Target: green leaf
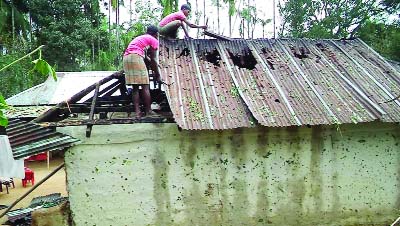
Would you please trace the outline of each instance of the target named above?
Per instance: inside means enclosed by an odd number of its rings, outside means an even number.
[[[0,94],[0,111],[3,110],[10,108],[9,107],[5,101],[4,97]]]
[[[8,119],[7,119],[2,111],[0,111],[0,126],[6,127],[8,124]]]
[[[32,61],[35,65],[33,69],[37,71],[44,76],[49,76],[47,75],[51,74],[54,80],[57,81],[57,78],[56,73],[53,67],[50,66],[45,60],[41,59],[37,59],[37,60]]]

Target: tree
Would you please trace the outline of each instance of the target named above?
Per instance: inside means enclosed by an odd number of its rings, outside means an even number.
[[[400,28],[399,24],[383,24],[385,23],[371,21],[369,20],[358,32],[359,37],[363,40],[374,49],[381,54],[387,58],[400,62]]]
[[[232,31],[232,17],[235,13],[236,11],[235,4],[235,0],[223,0],[224,3],[228,3],[228,8],[229,24],[229,34],[231,37]]]
[[[82,62],[85,62],[85,53],[87,49],[91,49],[93,41],[95,38],[98,30],[100,18],[93,20],[94,15],[99,15],[98,1],[86,0],[81,1],[77,0],[64,1],[58,0],[31,0],[29,6],[30,11],[34,25],[34,33],[38,43],[46,44],[45,56],[52,65],[57,65],[58,70],[65,71],[79,71]]]
[[[28,32],[30,28],[29,23],[24,15],[24,13],[28,12],[26,1],[16,1],[12,0],[10,1],[0,0],[0,46],[5,43],[9,43],[14,42],[16,38],[22,38],[26,39]]]
[[[178,10],[178,0],[158,0],[158,2],[163,8],[162,17],[164,17]]]
[[[325,0],[321,1],[315,0],[287,0],[284,5],[280,5],[280,12],[283,19],[283,23],[281,29],[281,35],[285,36],[298,37],[323,38],[348,38],[354,36],[358,29],[369,19],[385,12],[385,7],[383,2],[372,0],[355,0],[351,1],[345,0]]]
[[[0,72],[4,72],[12,66],[27,58],[30,58],[34,53],[39,52],[39,58],[31,62],[34,63],[34,67],[31,71],[31,72],[35,72],[43,76],[43,77],[46,76],[50,75],[55,79],[53,80],[57,80],[57,77],[54,68],[49,65],[43,58],[42,60],[42,53],[41,49],[45,46],[42,45],[37,48],[29,53],[23,56],[18,59],[12,61],[12,62],[5,65],[1,65],[0,68]],[[8,124],[8,120],[5,116],[4,111],[10,108],[5,101],[2,93],[0,93],[0,125],[0,129],[2,129],[1,127],[6,127]]]

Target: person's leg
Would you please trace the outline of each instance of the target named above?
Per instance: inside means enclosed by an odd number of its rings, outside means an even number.
[[[139,100],[140,102],[139,90],[139,86],[137,85],[133,85],[132,96],[133,94],[133,100],[134,108],[136,115],[137,118],[140,118],[141,116],[140,105]]]
[[[151,110],[151,100],[150,89],[148,84],[144,85],[142,85],[141,96],[144,102],[145,112],[146,115],[148,115]]]
[[[160,27],[159,34],[165,37],[170,38],[176,39],[177,37],[179,27],[183,26],[182,25],[182,21],[178,20],[174,20],[176,21],[171,21],[171,22],[167,24],[162,27]]]

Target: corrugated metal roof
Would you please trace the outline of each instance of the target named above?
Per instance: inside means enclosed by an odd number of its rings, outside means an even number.
[[[50,76],[45,82],[41,84],[26,90],[7,99],[6,102],[10,105],[16,106],[27,105],[31,106],[34,105],[54,105],[66,100],[75,94],[93,84],[108,76],[114,72],[108,71],[91,71],[87,72],[57,72],[58,81],[56,81]],[[93,92],[87,95],[89,96],[93,96]]]
[[[9,138],[13,153],[14,158],[18,159],[39,153],[46,151],[61,150],[64,148],[69,147],[79,140],[64,134],[60,133],[48,128],[44,128],[36,124],[18,119],[10,119],[8,127],[6,127],[7,134]]]
[[[170,85],[166,91],[169,100],[168,100],[176,121],[183,129],[222,129],[242,127],[251,127],[251,115],[248,111],[244,102],[240,97],[230,73],[231,68],[225,67],[218,65],[218,58],[214,64],[206,59],[215,58],[214,53],[218,49],[217,42],[198,40],[187,41],[164,42],[160,56],[160,64],[163,69],[165,82]]]
[[[160,64],[162,68],[162,76],[167,84],[166,91],[170,106],[178,125],[184,129],[226,129],[252,126],[252,116],[263,126],[279,126],[333,124],[367,122],[379,119],[385,122],[400,122],[400,100],[389,101],[400,95],[400,78],[398,70],[360,40],[325,40],[287,39],[275,40],[259,39],[257,40],[237,40],[231,41],[209,40],[162,40],[160,50]]]

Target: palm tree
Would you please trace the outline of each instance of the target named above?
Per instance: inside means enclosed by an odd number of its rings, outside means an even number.
[[[16,41],[16,34],[20,38],[24,38],[26,39],[30,29],[29,22],[25,15],[28,11],[27,2],[25,1],[20,1],[14,2],[14,0],[8,1],[0,0],[0,43],[5,42],[4,40],[8,37],[12,37],[12,42]]]

